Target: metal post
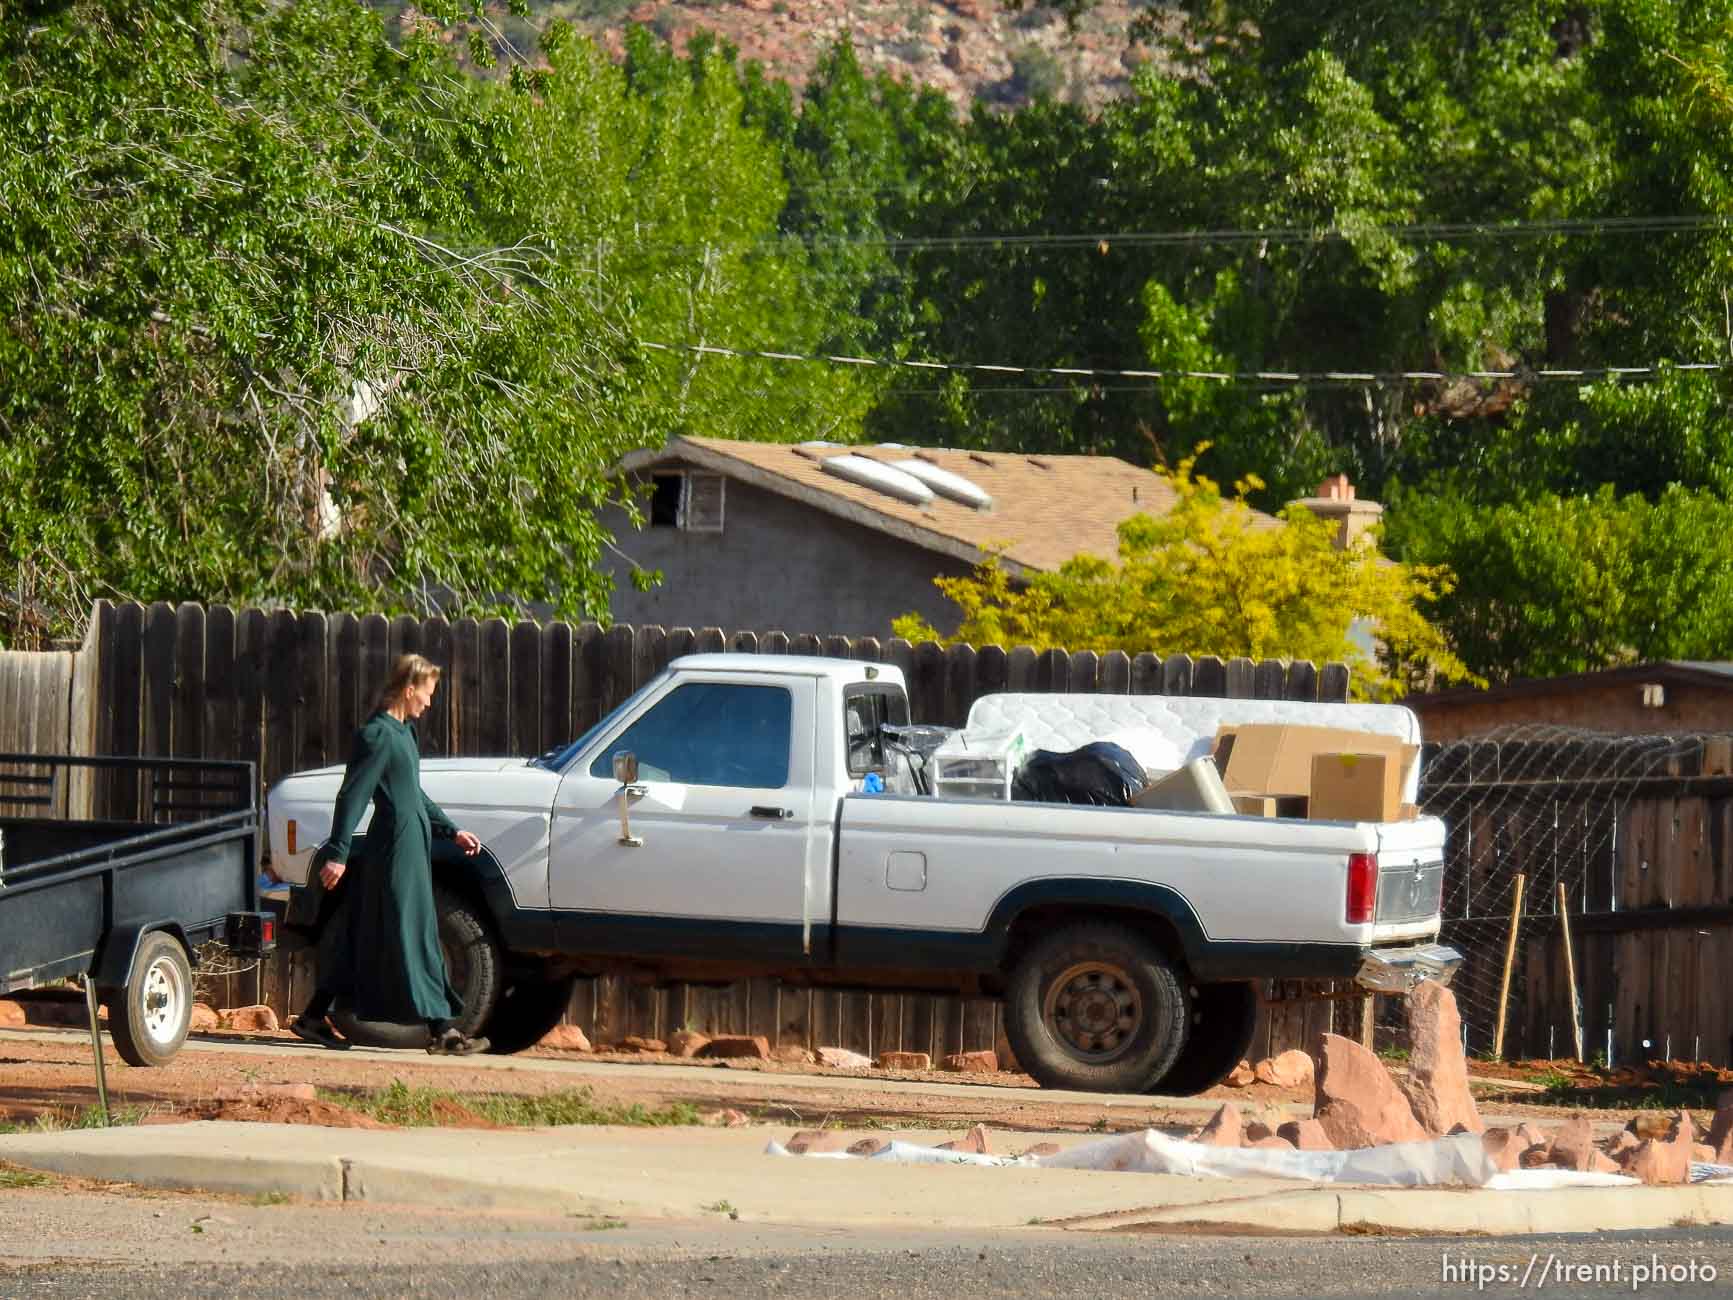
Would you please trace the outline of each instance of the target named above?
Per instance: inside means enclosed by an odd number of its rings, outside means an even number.
[[[111,1119],[106,1084],[105,1065],[103,1056],[95,985],[87,973],[83,981],[90,1036],[92,1045],[99,1105],[104,1127],[111,1125]]]

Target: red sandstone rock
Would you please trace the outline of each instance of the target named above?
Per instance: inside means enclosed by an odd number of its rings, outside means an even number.
[[[709,1036],[687,1029],[680,1029],[672,1032],[667,1036],[666,1043],[669,1054],[679,1057],[688,1058],[695,1056],[710,1040]]]
[[[999,1071],[1009,1073],[1023,1073],[1022,1068],[1005,1034],[1001,1033],[995,1039],[994,1051]]]
[[[1717,1109],[1713,1118],[1707,1140],[1716,1153],[1715,1163],[1733,1164],[1733,1091],[1727,1091],[1720,1096]]]
[[[1331,1150],[1333,1146],[1322,1125],[1315,1118],[1286,1122],[1278,1126],[1276,1134],[1300,1150]]]
[[[922,1052],[898,1051],[887,1051],[879,1054],[876,1061],[877,1068],[888,1070],[926,1071],[931,1069],[931,1059],[929,1054]]]
[[[17,1001],[6,999],[0,999],[0,1028],[13,1028],[26,1026],[28,1022],[24,1009]]]
[[[1295,1150],[1294,1144],[1282,1137],[1274,1135],[1270,1135],[1245,1143],[1246,1147],[1252,1149],[1266,1149]]]
[[[1578,1171],[1591,1169],[1593,1156],[1599,1154],[1594,1144],[1592,1125],[1587,1116],[1579,1114],[1573,1116],[1555,1132],[1550,1148],[1551,1162],[1561,1168]]]
[[[873,1064],[872,1059],[860,1053],[839,1047],[821,1047],[815,1050],[819,1063],[832,1068],[847,1069],[859,1069],[870,1068]]]
[[[1471,1095],[1461,1037],[1461,1022],[1454,996],[1445,986],[1427,979],[1410,992],[1406,999],[1410,1047],[1409,1072],[1403,1087],[1415,1119],[1428,1136],[1443,1136],[1459,1125],[1467,1132],[1480,1133],[1485,1127]]]
[[[1518,1168],[1523,1153],[1529,1146],[1517,1132],[1503,1128],[1487,1128],[1481,1135],[1484,1150],[1491,1159],[1496,1169],[1502,1172]]]
[[[707,1059],[752,1059],[767,1060],[771,1056],[767,1040],[764,1036],[724,1035],[713,1038],[695,1053],[697,1057]]]
[[[960,1072],[996,1072],[998,1068],[996,1055],[990,1051],[975,1051],[948,1055],[943,1058],[942,1067],[945,1071]]]
[[[553,1027],[539,1042],[539,1046],[562,1050],[588,1052],[592,1050],[592,1045],[581,1029],[574,1025],[564,1024]]]
[[[195,1002],[190,1013],[189,1032],[201,1032],[221,1028],[221,1016],[207,1004]],[[0,1024],[4,1024],[4,1004],[0,1002]]]
[[[988,1132],[984,1125],[976,1124],[963,1137],[939,1144],[935,1149],[977,1154],[990,1154]]]
[[[1662,1112],[1643,1112],[1634,1115],[1627,1125],[1627,1130],[1640,1140],[1663,1140],[1671,1136],[1675,1124]]]
[[[315,1101],[317,1097],[315,1086],[310,1083],[248,1083],[237,1086],[221,1086],[216,1089],[213,1100],[220,1102],[260,1102],[271,1100]]]
[[[1316,1057],[1315,1116],[1334,1146],[1343,1150],[1369,1145],[1423,1140],[1429,1135],[1416,1120],[1407,1098],[1395,1085],[1376,1056],[1361,1045],[1340,1035],[1321,1034]]]
[[[1281,1088],[1305,1088],[1313,1085],[1315,1074],[1313,1061],[1307,1053],[1291,1048],[1275,1057],[1259,1061],[1253,1071],[1257,1081]]]
[[[810,1153],[844,1151],[850,1148],[854,1140],[847,1133],[831,1130],[802,1130],[793,1134],[783,1146],[792,1154],[801,1155]]]
[[[1597,1149],[1591,1154],[1589,1170],[1593,1172],[1610,1173],[1618,1173],[1622,1172],[1618,1163]]]
[[[1019,1158],[1037,1159],[1059,1154],[1061,1149],[1057,1144],[1050,1142],[1040,1142],[1020,1153]]]
[[[857,1141],[847,1148],[849,1154],[856,1156],[872,1156],[888,1148],[889,1144],[886,1140],[868,1136]]]
[[[263,1004],[228,1009],[221,1014],[221,1026],[226,1029],[238,1031],[253,1032],[276,1031],[279,1027],[278,1019],[273,1009]]]
[[[618,1042],[613,1049],[617,1052],[639,1054],[658,1054],[666,1051],[666,1044],[664,1040],[634,1035],[630,1035]]]
[[[1256,1077],[1253,1067],[1246,1061],[1242,1059],[1222,1082],[1227,1086],[1238,1088],[1246,1087],[1255,1081]]]
[[[808,1065],[815,1063],[816,1058],[812,1052],[797,1044],[785,1044],[771,1048],[771,1059],[786,1064]]]
[[[1231,1103],[1223,1103],[1211,1118],[1190,1140],[1203,1145],[1221,1147],[1240,1147],[1244,1136],[1244,1128],[1238,1107]]]
[[[1645,1184],[1658,1185],[1686,1184],[1689,1180],[1689,1167],[1695,1135],[1688,1114],[1681,1112],[1676,1130],[1670,1139],[1647,1138],[1635,1148],[1626,1152],[1620,1162],[1625,1173],[1640,1178]]]

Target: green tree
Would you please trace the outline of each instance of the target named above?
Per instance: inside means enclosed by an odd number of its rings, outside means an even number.
[[[1160,516],[1140,514],[1120,524],[1118,564],[1084,553],[1019,585],[993,556],[968,577],[935,579],[936,584],[962,611],[961,623],[949,640],[975,643],[1139,652],[1154,650],[1206,655],[1350,662],[1356,694],[1382,698],[1399,694],[1417,679],[1474,679],[1422,612],[1452,590],[1452,575],[1441,566],[1389,564],[1370,544],[1337,550],[1331,525],[1296,504],[1273,524],[1250,509],[1244,498],[1257,484],[1243,481],[1228,498],[1187,459],[1170,472],[1157,471],[1174,495],[1172,509]],[[915,615],[897,620],[895,634],[911,639],[947,639]],[[1353,633],[1359,620],[1374,622],[1381,645],[1379,662],[1367,657]]]

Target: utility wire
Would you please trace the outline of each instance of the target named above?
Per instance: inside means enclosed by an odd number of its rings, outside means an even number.
[[[1560,369],[1515,369],[1450,372],[1411,370],[1389,371],[1205,371],[1182,369],[1128,369],[948,362],[798,353],[736,348],[704,344],[672,344],[639,339],[640,346],[654,350],[740,358],[875,368],[1024,375],[1048,375],[1084,378],[1127,378],[1153,380],[1204,380],[1241,384],[1374,384],[1395,382],[1518,379],[1527,381],[1552,382],[1618,377],[1642,377],[1670,371],[1722,371],[1725,363],[1708,362]]]

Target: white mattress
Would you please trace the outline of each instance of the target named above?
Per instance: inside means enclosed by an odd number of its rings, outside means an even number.
[[[1210,753],[1220,725],[1275,724],[1340,728],[1394,737],[1408,744],[1421,744],[1418,717],[1405,706],[1147,695],[1004,693],[981,696],[971,707],[964,733],[991,734],[1022,728],[1030,747],[1065,752],[1097,740],[1112,740],[1134,755],[1153,778]],[[1410,771],[1406,800],[1417,799],[1419,763]]]

